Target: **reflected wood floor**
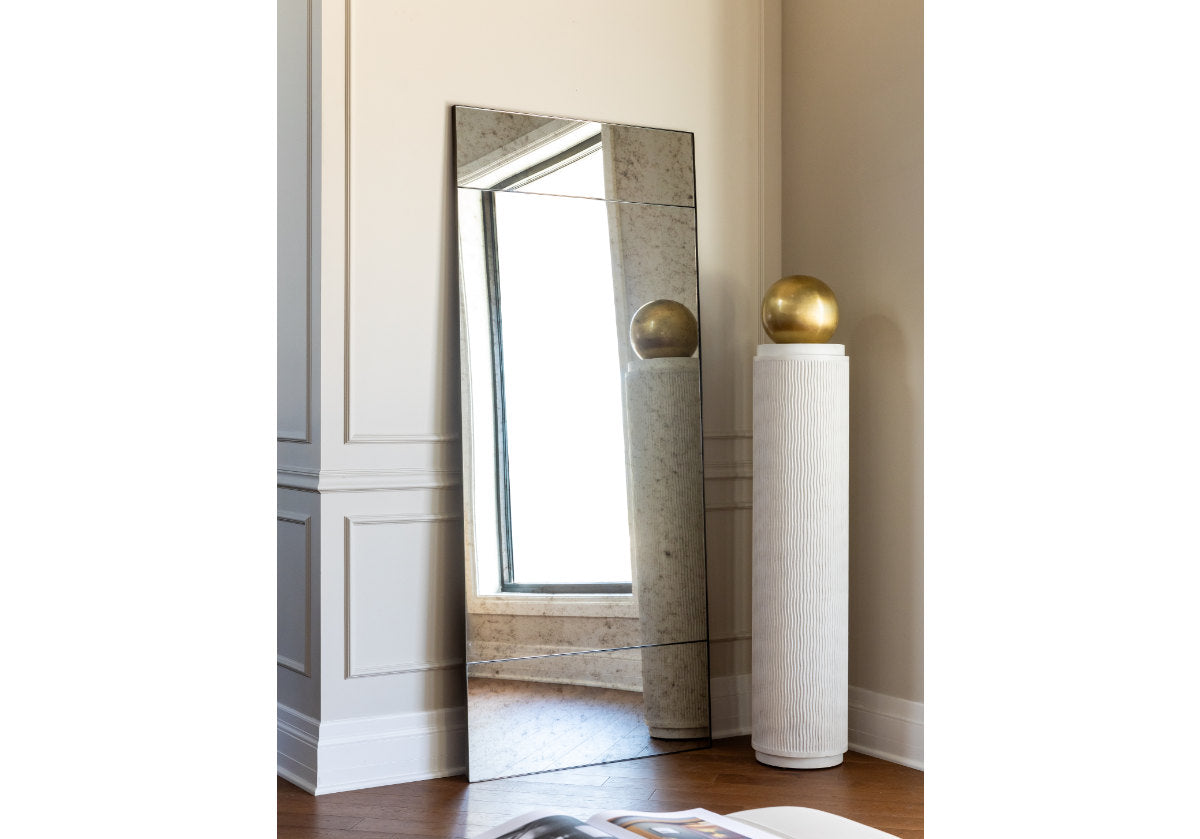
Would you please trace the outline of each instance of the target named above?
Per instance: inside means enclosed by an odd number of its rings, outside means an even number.
[[[707,745],[707,740],[663,740],[651,738],[644,717],[643,696],[640,692],[585,686],[473,677],[468,680],[468,709],[472,723],[470,760],[477,778],[496,778],[538,772],[550,767],[570,767],[682,751]]]
[[[923,772],[850,751],[841,766],[817,770],[784,770],[756,762],[748,735],[715,741],[714,748],[473,784],[458,776],[314,797],[280,778],[278,785],[278,839],[466,839],[528,810],[547,807],[584,819],[602,808],[662,812],[701,807],[720,813],[770,806],[807,806],[844,816],[905,839],[923,839]]]

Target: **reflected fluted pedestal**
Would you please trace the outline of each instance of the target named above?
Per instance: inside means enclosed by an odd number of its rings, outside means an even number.
[[[682,641],[701,641],[707,638],[703,488],[703,469],[700,411],[699,359],[695,358],[658,358],[630,360],[626,373],[627,426],[629,438],[631,537],[642,644],[653,645],[642,649],[643,695],[647,726],[652,737],[678,739],[708,737],[709,730],[707,654],[703,644],[678,644]]]
[[[848,746],[848,465],[849,362],[842,345],[828,344],[761,344],[753,365],[753,538],[752,745],[760,762],[786,768],[818,768],[839,765]]]

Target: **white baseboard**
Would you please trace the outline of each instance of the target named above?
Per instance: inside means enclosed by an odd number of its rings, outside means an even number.
[[[317,786],[317,750],[319,722],[315,719],[281,704],[277,704],[277,774],[310,793],[315,793]]]
[[[279,704],[277,770],[280,776],[316,795],[395,784],[459,774],[465,772],[465,708],[455,708],[435,711],[321,722]]]
[[[466,764],[465,708],[323,722],[279,704],[277,730],[277,774],[314,795],[388,785],[464,773]],[[849,686],[849,748],[854,751],[923,770],[923,704]],[[751,675],[741,674],[711,679],[712,736],[716,739],[751,734]]]
[[[849,746],[851,750],[914,768],[923,770],[923,704],[893,697],[856,687],[849,686]],[[751,675],[746,674],[714,678],[711,686],[712,730],[714,739],[750,734],[752,730],[751,697]]]
[[[914,768],[923,770],[923,704],[849,686],[849,743],[852,750]]]

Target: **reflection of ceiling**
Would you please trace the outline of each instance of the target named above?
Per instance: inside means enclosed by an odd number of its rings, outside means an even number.
[[[507,146],[519,138],[556,121],[554,118],[461,107],[456,111],[456,149],[457,167],[461,170],[465,166],[477,163],[497,150]]]
[[[487,189],[518,172],[529,168],[599,133],[598,123],[459,107],[456,111],[456,152],[458,185]]]
[[[476,189],[532,192],[604,199],[609,201],[695,207],[693,137],[689,132],[520,114],[455,106],[456,133],[457,186]],[[602,137],[604,188],[559,185],[552,187],[542,181],[546,174],[570,165],[595,151]]]

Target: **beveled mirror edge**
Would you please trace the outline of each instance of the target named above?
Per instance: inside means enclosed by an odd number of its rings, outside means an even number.
[[[506,108],[498,108],[464,104],[450,105],[452,115],[456,113],[458,109],[465,109],[518,115],[539,118],[545,118],[577,123],[589,123],[653,131],[662,131],[692,136],[694,150],[694,144],[695,132],[685,129],[678,129],[655,126],[648,126],[607,120],[591,119],[561,115],[538,113]]]
[[[462,104],[454,104],[450,106],[452,132],[451,149],[457,149],[458,116],[459,110],[467,110],[555,120],[576,125],[594,124],[604,128],[620,128],[641,131],[659,132],[680,135],[688,138],[690,180],[691,184],[691,201],[682,203],[658,201],[638,201],[597,196],[563,195],[559,197],[575,197],[621,203],[636,203],[696,209],[695,132],[685,129],[678,129],[601,120],[585,120],[580,118],[560,115],[540,114],[519,110]],[[456,160],[452,162],[455,186],[462,189],[475,189],[483,191],[516,191],[530,194],[561,195],[557,193],[525,189],[496,189],[462,183]]]
[[[462,470],[464,509],[463,517],[467,584],[473,583],[476,518],[467,503],[467,494],[474,491],[475,456],[473,435],[474,407],[470,377],[469,320],[463,286],[466,282],[462,264],[461,232],[458,228],[459,217],[458,212],[459,190],[480,188],[458,185],[457,167],[453,167],[454,193],[452,215],[454,219],[459,291],[459,327],[461,419],[462,437]],[[711,613],[708,596],[711,575],[708,570],[708,541],[704,537],[703,588],[706,594],[704,606],[705,637],[690,643],[703,643],[706,678],[703,685],[706,701],[708,724],[704,743],[675,750],[667,753],[677,753],[711,748],[713,740]],[[695,133],[687,130],[635,125],[630,123],[607,122],[603,124],[652,131],[670,132],[689,136],[692,202],[688,204],[661,204],[691,209],[697,213],[694,245],[696,250],[696,309],[698,340],[696,354],[700,357],[703,344],[703,330],[700,325],[699,221],[696,196]],[[451,148],[456,147],[458,126],[454,116],[459,108],[518,114],[579,122],[577,118],[468,105],[451,105]],[[703,411],[703,366],[697,380],[700,396],[700,427],[699,438],[702,464],[705,451]],[[575,764],[558,768],[578,768],[654,756],[641,755],[608,761]],[[517,777],[557,770],[546,769],[502,777]],[[654,203],[650,202],[632,202],[605,198],[598,199],[618,203]],[[700,486],[702,501],[707,495],[703,477]],[[464,671],[464,688],[468,682],[466,665]],[[470,775],[469,757],[467,767],[468,780],[475,781]],[[464,613],[464,623],[469,623],[469,615]],[[470,507],[476,506],[472,497]],[[464,625],[464,633],[470,630]]]

